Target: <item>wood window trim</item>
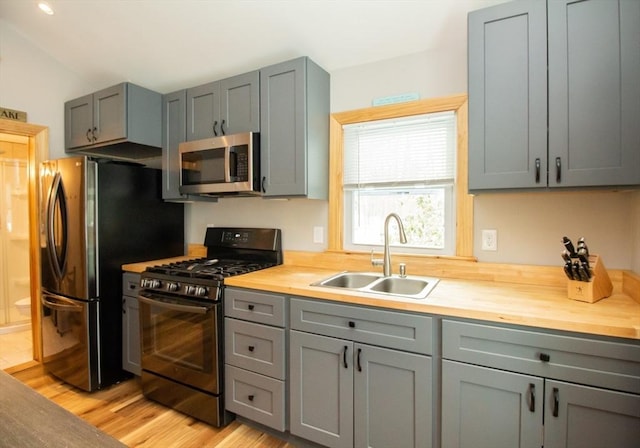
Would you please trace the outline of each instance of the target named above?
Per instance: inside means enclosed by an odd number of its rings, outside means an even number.
[[[451,96],[361,109],[331,114],[330,119],[330,168],[328,226],[328,251],[344,251],[344,234],[343,227],[344,217],[343,170],[343,126],[348,124],[448,111],[455,111],[457,119],[456,203],[456,245],[455,258],[473,259],[473,196],[468,194],[468,103],[466,94]]]

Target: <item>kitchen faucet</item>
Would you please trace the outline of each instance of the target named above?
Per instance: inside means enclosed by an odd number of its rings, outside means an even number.
[[[384,251],[383,260],[373,258],[373,250],[372,252],[371,261],[372,265],[376,266],[383,265],[383,273],[385,277],[391,276],[391,257],[389,245],[389,224],[392,217],[397,221],[399,233],[400,241],[403,245],[407,243],[407,239],[401,219],[396,213],[390,213],[386,218],[384,224]]]

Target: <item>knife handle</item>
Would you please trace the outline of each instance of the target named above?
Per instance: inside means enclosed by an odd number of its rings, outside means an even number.
[[[575,256],[575,249],[572,242],[571,241],[568,237],[564,236],[562,241],[566,249],[569,253],[571,258],[574,258]]]

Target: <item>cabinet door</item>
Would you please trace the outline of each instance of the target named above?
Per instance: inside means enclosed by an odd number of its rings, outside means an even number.
[[[543,402],[543,380],[538,377],[524,375],[450,361],[442,360],[442,446],[450,448],[540,448],[542,444]]]
[[[545,437],[544,444],[545,448],[596,448],[605,447],[628,448],[637,447],[640,442],[640,396],[567,383],[547,380],[545,386],[546,394]]]
[[[355,362],[354,385],[354,407],[355,447],[431,447],[432,408],[431,393],[432,371],[431,358],[427,356],[407,353],[360,344],[355,344],[354,349]]]
[[[222,134],[226,135],[243,132],[260,132],[260,99],[259,92],[260,88],[258,71],[253,71],[245,74],[232,77],[220,81],[220,129]]]
[[[340,447],[349,448],[353,446],[353,375],[352,360],[353,342],[300,332],[292,330],[290,336],[290,433],[329,447]]]
[[[544,1],[526,0],[498,5],[493,7],[471,12],[468,18],[468,81],[469,105],[469,190],[547,187],[547,69],[546,5]]]
[[[163,96],[162,115],[163,119],[162,128],[162,178],[163,182],[162,191],[162,196],[164,200],[186,199],[186,195],[179,194],[180,174],[180,170],[179,143],[186,141],[186,90],[181,90]]]
[[[261,167],[263,175],[263,186],[266,196],[293,195],[306,195],[306,112],[306,86],[305,82],[306,70],[305,57],[265,68],[260,71],[261,87],[260,91],[261,101]]]
[[[94,117],[95,139],[94,143],[101,143],[113,140],[122,139],[127,137],[127,87],[125,82],[117,85],[104,89],[93,94]]]
[[[137,297],[123,296],[123,303],[122,326],[123,331],[122,340],[122,368],[136,375],[141,375],[141,362],[140,339],[139,308],[139,303]]]
[[[221,135],[220,129],[219,92],[219,84],[216,82],[206,84],[191,88],[187,90],[187,141],[197,140],[212,137],[217,135]]]
[[[93,95],[90,94],[65,103],[65,149],[77,148],[93,144],[92,129],[93,131]]]
[[[549,72],[549,161],[550,165],[549,186],[635,185],[640,184],[640,128],[638,124],[640,108],[640,4],[637,0],[555,0],[549,2],[548,20]]]

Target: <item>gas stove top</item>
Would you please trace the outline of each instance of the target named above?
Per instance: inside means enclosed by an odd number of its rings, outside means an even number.
[[[141,288],[147,292],[190,298],[217,300],[221,297],[222,286],[225,278],[271,267],[282,263],[281,233],[279,229],[233,228],[212,228],[207,229],[205,240],[207,251],[207,257],[159,265],[147,268],[141,275]]]
[[[227,277],[243,274],[270,267],[277,265],[271,262],[265,262],[241,260],[222,260],[215,258],[211,259],[204,257],[196,259],[154,266],[147,269],[147,274],[161,274],[170,276],[191,278],[196,279],[221,280]]]

